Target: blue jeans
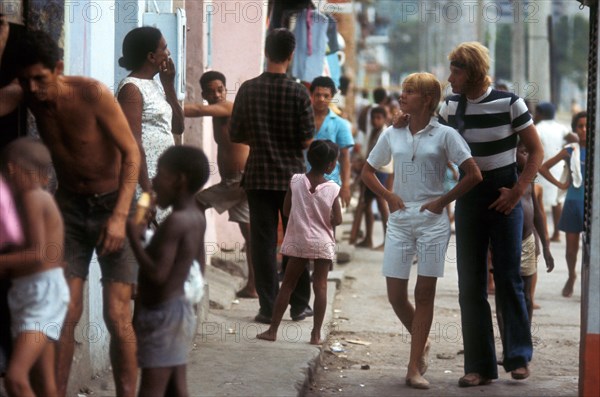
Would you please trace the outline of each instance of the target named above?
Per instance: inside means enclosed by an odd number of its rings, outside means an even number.
[[[488,247],[491,247],[495,286],[495,298],[504,321],[504,333],[502,340],[504,355],[504,369],[510,371],[527,365],[532,357],[532,341],[525,301],[523,282],[520,275],[520,266],[522,235],[523,213],[520,202],[508,216],[488,208],[499,196],[498,189],[502,187],[512,187],[517,180],[516,169],[513,165],[484,173],[484,180],[456,203],[456,218],[457,262],[459,281],[459,301],[460,305],[464,348],[464,367],[465,373],[475,372],[487,378],[494,379],[498,378],[491,310],[487,298],[487,267]]]

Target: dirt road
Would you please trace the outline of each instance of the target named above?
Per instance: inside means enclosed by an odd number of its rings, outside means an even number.
[[[380,275],[383,253],[364,249],[357,249],[353,259],[345,268],[345,279],[335,302],[333,330],[325,347],[318,370],[306,395],[311,397],[340,395],[347,396],[462,396],[473,395],[504,396],[577,396],[579,349],[580,288],[578,284],[573,298],[563,298],[560,293],[567,274],[564,256],[564,243],[553,243],[551,248],[556,261],[556,270],[546,274],[543,259],[538,263],[539,279],[536,297],[541,309],[535,311],[533,320],[534,356],[530,366],[533,375],[525,381],[515,381],[499,367],[500,377],[490,385],[466,389],[457,387],[458,378],[463,375],[462,337],[460,327],[457,280],[453,236],[447,257],[445,278],[438,280],[434,320],[430,335],[432,342],[427,378],[431,384],[430,390],[414,390],[404,384],[410,345],[410,336],[395,316],[387,300],[384,278]],[[417,270],[413,268],[411,287],[412,292]],[[497,336],[497,351],[501,352],[500,342]],[[494,309],[493,294],[489,300]]]

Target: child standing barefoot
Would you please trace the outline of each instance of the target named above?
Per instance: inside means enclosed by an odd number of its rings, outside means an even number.
[[[286,233],[282,245],[282,254],[290,256],[282,285],[276,299],[271,325],[266,332],[256,335],[258,339],[276,341],[278,327],[289,302],[291,294],[310,259],[314,259],[313,288],[315,296],[314,305],[314,322],[310,343],[317,345],[321,343],[321,336],[320,332],[326,308],[327,276],[333,260],[335,243],[334,228],[342,222],[341,206],[338,198],[340,187],[336,183],[325,179],[324,174],[330,173],[336,165],[339,151],[339,147],[329,140],[317,140],[310,145],[307,156],[311,169],[307,174],[294,174],[284,201],[284,214],[289,217]]]
[[[36,396],[57,396],[54,362],[55,358],[55,345],[65,318],[69,301],[69,290],[63,271],[63,253],[64,231],[63,220],[54,199],[44,188],[48,181],[51,164],[50,154],[42,142],[29,138],[22,138],[12,142],[6,149],[3,170],[15,194],[15,200],[20,206],[25,234],[25,245],[8,253],[0,255],[0,273],[6,272],[12,283],[8,293],[8,305],[10,310],[13,351],[6,374],[5,385],[9,396],[27,397]],[[32,386],[31,380],[37,380]]]
[[[198,209],[194,195],[205,183],[209,174],[208,161],[202,150],[188,146],[173,146],[163,152],[158,161],[158,171],[152,182],[158,206],[164,209],[172,206],[172,212],[159,226],[148,246],[143,248],[140,239],[147,223],[137,224],[131,219],[127,222],[127,234],[140,267],[136,303],[133,324],[137,340],[138,366],[142,369],[139,396],[188,396],[186,378],[186,365],[196,327],[192,306],[184,294],[184,285],[194,260],[198,260],[204,270],[204,234],[206,225],[204,213]]]

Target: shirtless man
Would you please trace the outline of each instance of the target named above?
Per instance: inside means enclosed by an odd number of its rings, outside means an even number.
[[[186,104],[184,108],[184,117],[195,117],[212,116],[214,139],[218,146],[217,157],[217,164],[221,178],[221,182],[198,193],[196,198],[200,206],[204,209],[212,207],[220,214],[228,210],[230,221],[238,223],[241,232],[245,241],[246,253],[248,268],[248,278],[246,286],[238,293],[238,297],[257,298],[254,279],[254,271],[251,258],[250,233],[250,218],[247,198],[244,190],[240,185],[250,148],[246,145],[231,142],[229,135],[229,120],[232,113],[233,103],[226,100],[226,78],[222,73],[215,71],[210,71],[203,74],[200,79],[200,84],[202,91],[202,96],[210,105]]]
[[[74,331],[83,311],[83,289],[93,251],[97,251],[102,274],[105,322],[111,335],[110,354],[118,396],[134,396],[138,372],[135,357],[136,342],[131,323],[131,302],[133,287],[137,280],[137,266],[129,245],[125,245],[125,227],[138,177],[140,158],[139,150],[123,113],[110,90],[98,81],[86,77],[62,75],[64,65],[60,58],[60,51],[57,45],[45,32],[28,32],[18,55],[19,80],[24,92],[25,101],[35,116],[41,138],[50,150],[59,185],[56,199],[65,221],[65,248],[66,274],[70,292],[70,302],[57,349],[57,380],[58,394],[65,397],[75,344]]]

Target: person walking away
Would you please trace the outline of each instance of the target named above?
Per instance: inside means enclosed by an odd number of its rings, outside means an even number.
[[[268,70],[259,76],[243,83],[238,91],[234,104],[230,128],[231,142],[249,144],[250,152],[244,173],[242,184],[247,194],[250,212],[251,253],[260,308],[254,321],[269,324],[273,313],[273,307],[279,288],[276,257],[278,224],[280,216],[285,230],[287,218],[283,213],[283,204],[291,176],[305,171],[303,149],[308,148],[315,131],[313,110],[308,89],[287,77],[286,72],[292,59],[295,47],[295,37],[288,29],[274,29],[268,34],[265,45]],[[310,297],[310,279],[308,269],[305,269],[290,300],[292,319],[301,320],[310,314],[308,308]],[[281,267],[285,268],[285,256]]]
[[[295,174],[290,181],[290,188],[287,192],[284,205],[284,212],[289,218],[286,234],[282,243],[282,253],[288,256],[289,260],[280,291],[276,299],[271,324],[267,331],[257,335],[258,339],[275,341],[280,323],[294,289],[303,271],[307,267],[309,260],[314,260],[313,287],[315,296],[314,309],[314,324],[311,333],[310,344],[321,345],[321,330],[327,302],[327,276],[335,254],[335,245],[334,227],[342,223],[342,215],[339,197],[340,187],[336,183],[325,178],[325,174],[330,174],[337,165],[339,147],[329,140],[314,140],[309,149],[307,155],[311,168],[307,174]]]

